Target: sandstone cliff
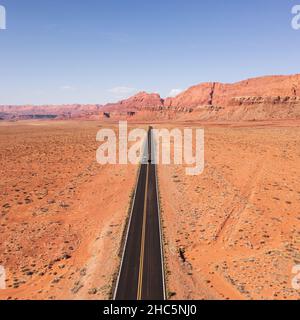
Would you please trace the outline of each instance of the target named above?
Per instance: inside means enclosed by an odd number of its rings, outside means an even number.
[[[269,76],[250,79],[231,84],[225,84],[217,82],[199,84],[190,88],[173,98],[161,99],[160,94],[141,92],[127,99],[114,103],[103,105],[81,105],[41,106],[0,106],[0,120],[13,119],[42,118],[46,116],[58,118],[98,118],[103,118],[143,120],[178,120],[225,121],[240,121],[296,119],[300,119],[300,74],[288,76]]]
[[[142,120],[172,119],[214,121],[267,120],[296,119],[300,119],[300,75],[294,75],[290,76],[270,76],[250,79],[236,83],[230,84],[225,84],[216,82],[199,84],[188,89],[174,98],[168,98],[164,100],[157,94],[148,94],[144,92],[138,94],[130,98],[117,103],[104,106],[103,110],[112,112],[112,117],[122,116]]]

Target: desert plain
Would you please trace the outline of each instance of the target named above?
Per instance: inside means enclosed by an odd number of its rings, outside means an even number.
[[[158,166],[158,177],[164,244],[165,263],[168,297],[172,299],[300,299],[300,292],[292,288],[292,267],[300,263],[300,121],[288,121],[229,123],[153,123],[154,127],[174,128],[199,127],[205,129],[205,170],[200,176],[187,176],[183,166]],[[6,289],[0,291],[0,299],[110,299],[119,267],[125,229],[128,217],[128,210],[135,185],[138,167],[133,165],[99,165],[96,161],[96,151],[99,145],[96,139],[97,130],[106,126],[117,128],[117,124],[103,121],[54,120],[50,121],[32,120],[0,123],[0,160],[1,164],[0,199],[0,264],[6,268]],[[131,123],[130,127],[141,127],[138,123]]]
[[[205,170],[200,176],[186,176],[184,166],[159,166],[159,182],[165,242],[165,251],[169,296],[181,299],[253,299],[257,300],[286,299],[300,299],[300,291],[293,288],[292,281],[296,275],[292,273],[293,268],[300,263],[300,184],[298,179],[300,172],[300,132],[299,121],[279,123],[244,124],[205,126]]]

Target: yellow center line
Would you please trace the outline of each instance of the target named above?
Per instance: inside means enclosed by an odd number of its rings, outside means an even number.
[[[145,193],[144,200],[143,220],[142,233],[141,246],[140,259],[139,276],[138,283],[137,300],[141,300],[142,298],[142,293],[143,277],[144,257],[145,241],[146,227],[147,209],[147,205],[148,185],[149,167],[149,163],[147,164],[146,179]]]

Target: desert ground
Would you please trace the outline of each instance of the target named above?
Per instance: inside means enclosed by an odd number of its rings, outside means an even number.
[[[216,124],[207,125],[193,123],[192,127],[205,127],[205,171],[199,176],[187,176],[183,166],[158,166],[158,174],[163,224],[164,244],[168,296],[173,299],[300,299],[300,292],[293,289],[291,283],[293,266],[300,263],[300,181],[300,123],[291,121],[274,123]],[[131,198],[136,179],[137,167],[132,165],[98,165],[95,158],[97,148],[96,133],[102,126],[116,126],[98,121],[21,121],[12,123],[3,121],[0,125],[1,182],[0,195],[1,220],[0,229],[0,265],[4,266],[7,274],[6,289],[0,291],[0,299],[109,299],[120,261],[120,250]],[[166,123],[153,126],[183,128],[192,124],[179,123],[171,125]]]
[[[300,129],[299,122],[286,123],[238,124],[226,126],[205,126],[205,171],[199,176],[187,176],[183,166],[159,166],[159,181],[165,242],[165,254],[169,296],[173,299],[300,299],[300,292],[293,289],[291,282],[293,277],[292,268],[300,262],[300,184],[299,180],[300,170]]]
[[[5,267],[7,279],[6,290],[0,290],[0,299],[109,299],[112,285],[119,262],[119,250],[127,215],[127,209],[135,182],[136,166],[100,166],[96,161],[96,150],[100,144],[96,139],[96,134],[102,125],[96,122],[33,122],[0,123],[1,184],[0,191],[1,223],[0,228],[0,265]]]

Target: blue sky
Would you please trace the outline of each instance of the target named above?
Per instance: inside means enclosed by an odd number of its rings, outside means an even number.
[[[0,5],[5,6],[7,14],[7,30],[0,30],[0,104],[95,103],[102,103],[119,100],[142,90],[159,93],[165,96],[201,82],[210,81],[232,82],[251,77],[270,74],[291,74],[300,72],[300,30],[296,31],[291,28],[292,10],[293,5],[300,4],[299,0],[156,0],[0,0]]]

